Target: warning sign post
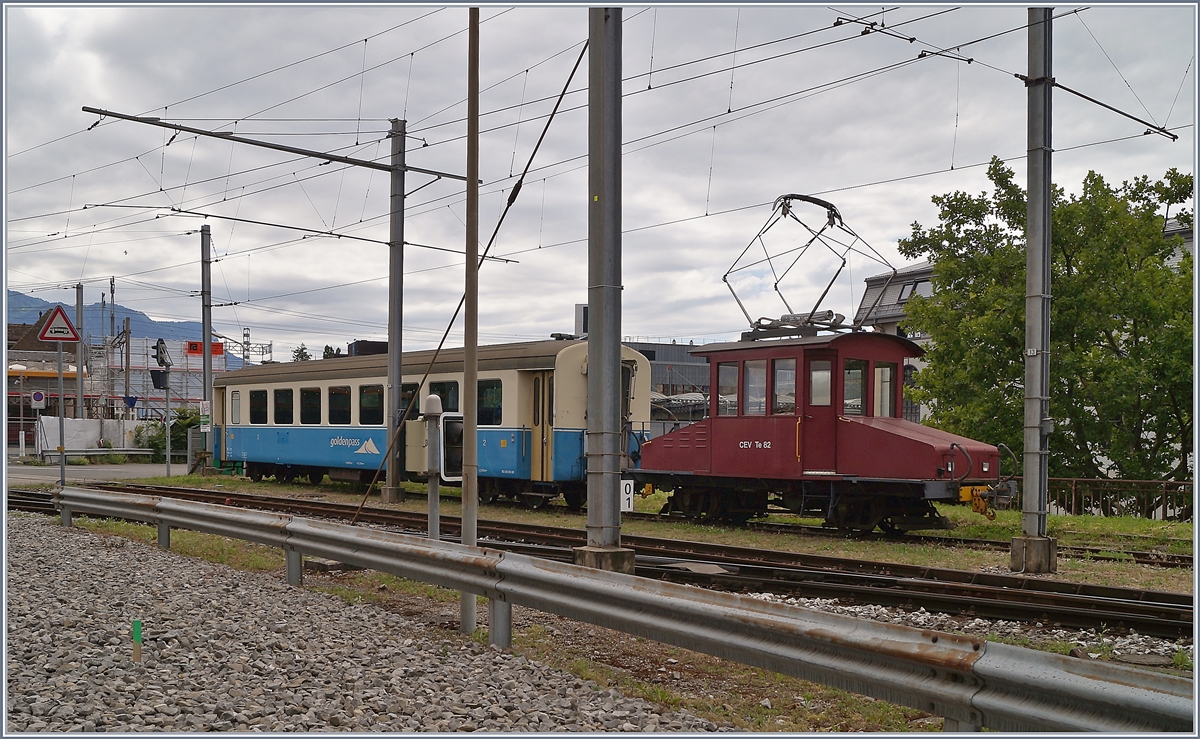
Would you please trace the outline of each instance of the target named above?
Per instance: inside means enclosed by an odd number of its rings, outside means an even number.
[[[65,487],[65,411],[63,377],[63,342],[80,343],[80,336],[61,306],[56,306],[36,337],[41,341],[47,342],[54,341],[57,345],[57,365],[59,428],[59,444],[57,448],[59,454],[60,470],[60,487]],[[81,396],[75,402],[82,403]],[[82,358],[78,357],[76,362],[81,362]]]

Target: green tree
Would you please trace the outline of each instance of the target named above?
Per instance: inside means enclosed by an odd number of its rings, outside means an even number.
[[[1085,177],[1080,194],[1068,197],[1055,187],[1052,219],[1050,411],[1057,424],[1051,439],[1051,476],[1190,479],[1192,462],[1192,303],[1193,257],[1186,253],[1175,270],[1167,262],[1183,242],[1163,237],[1164,214],[1171,206],[1191,202],[1194,178],[1172,169],[1157,183],[1143,176],[1114,188],[1092,171]],[[914,222],[911,237],[900,241],[900,251],[908,258],[924,257],[934,263],[932,297],[910,299],[905,330],[929,335],[928,366],[916,374],[913,398],[931,407],[930,425],[991,443],[1002,442],[1022,454],[1026,196],[1009,169],[995,158],[987,171],[994,190],[976,196],[957,192],[932,198],[939,209],[939,223],[927,229]],[[1192,214],[1184,209],[1173,215],[1190,226]]]
[[[294,350],[292,354],[292,362],[301,361],[307,361],[311,359],[311,357],[308,352],[306,346],[303,342],[299,347]]]
[[[322,359],[327,359],[341,356],[342,354],[340,347],[335,350],[331,345],[325,345],[324,347]]]
[[[188,429],[200,426],[200,414],[199,409],[185,408],[172,408],[173,421],[171,427],[172,460],[187,454],[187,441]],[[140,448],[148,448],[152,450],[151,461],[155,463],[165,462],[165,442],[164,425],[159,420],[140,424],[135,431],[135,444]]]

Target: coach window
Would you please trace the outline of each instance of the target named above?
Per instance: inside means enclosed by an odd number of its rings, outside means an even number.
[[[874,417],[893,417],[895,413],[895,405],[897,365],[893,363],[876,363],[874,373],[875,392],[873,404]]]
[[[809,362],[810,376],[809,382],[810,394],[810,406],[831,406],[831,362],[827,360],[813,360]]]
[[[432,394],[438,395],[441,399],[443,408],[443,412],[457,412],[459,409],[459,386],[457,381],[445,381],[441,382],[431,382],[429,386]]]
[[[844,367],[843,394],[843,415],[853,415],[860,416],[865,414],[866,380],[868,364],[866,360],[846,359]]]
[[[787,415],[794,414],[795,408],[796,361],[793,357],[789,359],[777,359],[773,361],[773,395],[772,414]]]
[[[293,393],[292,389],[274,389],[274,423],[277,425],[289,425],[293,423]]]
[[[300,393],[300,420],[301,424],[321,424],[321,388],[301,388]]]
[[[744,407],[743,414],[748,415],[761,416],[766,414],[766,390],[767,360],[746,360],[744,368]]]
[[[231,425],[237,425],[241,423],[241,404],[240,391],[230,391],[230,419]]]
[[[717,385],[718,401],[718,415],[738,415],[738,363],[734,362],[718,363],[718,381]]]
[[[403,413],[407,409],[417,391],[418,385],[415,383],[404,383],[401,387],[401,399],[400,407]],[[408,413],[407,420],[414,420],[424,411],[418,402]]]
[[[382,425],[384,421],[384,398],[383,385],[361,385],[359,389],[359,425]]]
[[[501,424],[502,414],[502,381],[498,379],[478,380],[478,426],[497,426]]]
[[[329,425],[349,425],[351,421],[351,388],[347,386],[333,386],[328,389]]]
[[[251,424],[266,424],[268,419],[267,404],[267,390],[251,390],[249,393],[249,419]]]

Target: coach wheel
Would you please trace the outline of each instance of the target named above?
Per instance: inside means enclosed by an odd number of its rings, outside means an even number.
[[[308,473],[308,478],[311,484],[316,485],[321,483],[325,476],[325,472],[321,470],[313,470]]]
[[[262,470],[256,465],[252,465],[247,472],[247,476],[254,482],[257,483],[262,481],[264,477]]]
[[[278,469],[275,475],[276,481],[282,484],[291,484],[295,478],[295,474],[292,470],[284,468],[285,469]]]
[[[544,495],[533,493],[526,493],[521,495],[522,502],[529,508],[535,510],[540,509],[545,506],[549,499]]]
[[[565,491],[563,494],[567,507],[571,511],[577,511],[581,510],[586,502],[586,492],[578,491]]]

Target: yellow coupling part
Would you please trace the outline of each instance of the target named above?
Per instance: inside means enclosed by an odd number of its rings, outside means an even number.
[[[961,502],[971,502],[973,512],[983,515],[990,520],[994,520],[996,515],[989,505],[989,499],[993,497],[995,492],[990,486],[965,486],[960,488],[960,492],[959,497]]]

